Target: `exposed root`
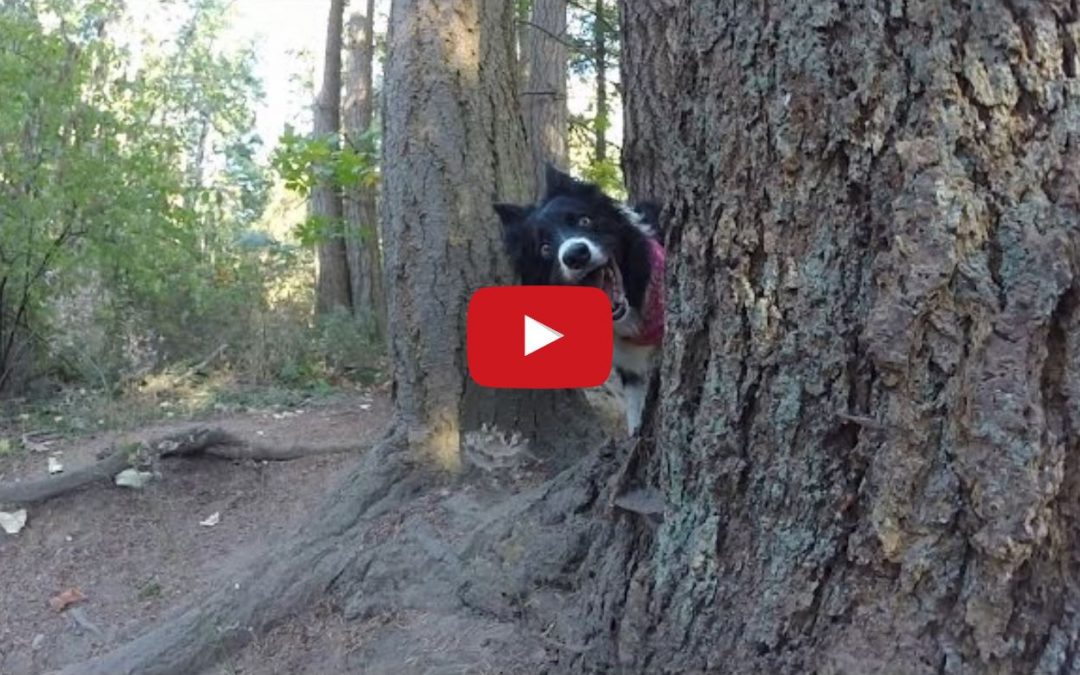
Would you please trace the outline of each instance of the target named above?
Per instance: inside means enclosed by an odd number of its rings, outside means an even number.
[[[0,483],[0,504],[21,505],[39,503],[96,482],[111,479],[118,473],[131,466],[148,462],[158,457],[186,457],[205,455],[234,460],[285,461],[315,455],[339,453],[359,450],[357,446],[338,446],[312,447],[299,445],[279,446],[268,444],[248,444],[241,439],[218,428],[194,428],[138,444],[130,444],[111,451],[95,464],[38,480]]]
[[[558,608],[567,583],[578,574],[596,544],[602,549],[610,542],[611,522],[595,518],[607,498],[604,478],[614,470],[616,458],[609,446],[593,452],[545,483],[496,506],[463,530],[471,533],[459,545],[447,546],[422,526],[405,530],[402,536],[388,536],[386,527],[418,504],[423,514],[433,486],[445,485],[445,475],[427,468],[405,441],[407,434],[398,427],[366,454],[342,484],[327,491],[328,500],[293,535],[271,547],[237,573],[218,579],[214,589],[139,637],[89,661],[66,666],[58,675],[176,675],[200,672],[330,593],[341,599],[346,618],[364,617],[396,602],[453,602],[501,621],[522,621],[522,607],[515,599],[537,597],[539,608]],[[529,609],[524,618],[530,634],[552,649],[575,659],[590,659],[595,645],[573,638],[583,632],[578,618],[563,620],[543,609]],[[223,436],[204,430],[153,448],[159,454],[193,454],[201,447],[222,447]],[[502,556],[521,551],[516,563]],[[426,528],[440,527],[438,520],[426,523]]]
[[[151,446],[158,449],[161,457],[205,455],[234,460],[279,461],[287,461],[311,456],[358,451],[358,445],[312,446],[294,444],[285,446],[261,443],[250,443],[220,429],[193,429],[186,432],[150,442]]]
[[[208,667],[264,631],[302,609],[324,594],[346,567],[364,551],[362,539],[367,521],[402,503],[403,493],[414,493],[424,485],[425,473],[410,465],[399,435],[391,435],[370,451],[344,484],[331,492],[332,498],[308,525],[278,547],[271,548],[233,577],[221,579],[215,590],[136,639],[89,661],[65,667],[59,675],[186,675]]]

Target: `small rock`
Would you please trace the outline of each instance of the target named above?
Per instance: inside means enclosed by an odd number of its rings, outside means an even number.
[[[27,513],[25,509],[21,509],[14,512],[0,512],[0,526],[7,534],[12,535],[19,533],[23,528],[27,521]]]
[[[32,650],[37,651],[41,649],[45,640],[45,634],[37,633],[32,640],[31,645]]]
[[[90,633],[100,639],[104,639],[104,634],[102,630],[88,618],[82,608],[75,607],[70,609],[67,613],[72,620],[76,628]]]
[[[212,527],[217,525],[220,521],[220,512],[215,512],[208,517],[200,522],[199,524],[206,527]]]
[[[63,465],[56,456],[48,456],[48,471],[49,475],[56,474],[63,472]]]
[[[141,489],[151,480],[155,477],[154,473],[142,471],[132,468],[128,468],[117,474],[114,479],[115,484],[122,487],[127,487],[135,489]]]

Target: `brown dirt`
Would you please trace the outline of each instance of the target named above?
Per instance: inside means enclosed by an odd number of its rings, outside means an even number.
[[[323,455],[281,463],[237,462],[205,457],[159,461],[160,478],[139,492],[101,483],[28,509],[29,524],[18,536],[0,535],[0,673],[15,675],[41,673],[109,651],[235,576],[269,545],[293,533],[358,462],[359,454]],[[473,602],[463,601],[461,582],[471,540],[494,516],[513,506],[515,497],[541,485],[557,468],[486,432],[470,436],[464,452],[474,470],[466,480],[432,488],[373,521],[358,550],[358,586],[337,588],[325,601],[259,636],[238,655],[224,653],[212,675],[262,674],[529,673],[557,672],[568,647],[547,635],[549,624],[526,626],[482,607],[499,605],[500,585],[483,581],[470,591]],[[219,426],[236,436],[273,444],[327,446],[355,443],[361,452],[383,436],[392,408],[385,394],[365,394],[297,408],[247,412],[200,419],[198,425]],[[69,469],[94,460],[97,453],[115,444],[161,436],[193,425],[180,421],[148,426],[135,432],[99,434],[50,446]],[[0,481],[43,476],[49,452],[30,452],[0,459]],[[590,400],[614,430],[621,430],[622,416],[608,388],[588,392]],[[87,599],[60,614],[49,607],[49,598],[73,586],[81,589]],[[206,528],[198,523],[218,511],[220,524]],[[563,601],[553,596],[555,615]]]
[[[221,571],[236,568],[270,541],[290,530],[357,461],[355,454],[320,456],[280,463],[234,462],[210,458],[164,460],[158,467],[162,477],[142,490],[130,490],[102,483],[30,508],[28,526],[16,536],[0,535],[0,673],[15,675],[38,673],[97,654],[137,634],[176,605],[203,592]],[[390,405],[382,395],[354,395],[333,401],[290,410],[260,411],[202,419],[242,437],[283,444],[336,445],[355,442],[358,448],[369,447],[387,427]],[[190,423],[171,421],[124,434],[104,433],[51,445],[67,468],[83,465],[113,443],[145,439],[182,429]],[[0,459],[0,481],[44,476],[48,454],[32,452]],[[81,588],[87,600],[59,614],[49,607],[49,598],[71,587]],[[352,649],[352,635],[365,626],[346,626],[337,618],[342,630],[332,634],[344,653]],[[255,667],[242,672],[301,672],[289,666]],[[300,643],[307,617],[283,637]],[[198,522],[219,511],[220,523],[212,528]],[[336,620],[314,611],[310,617],[323,623]],[[266,649],[265,640],[255,647]]]

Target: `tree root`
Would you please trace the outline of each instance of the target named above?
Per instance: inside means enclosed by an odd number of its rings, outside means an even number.
[[[365,455],[361,464],[332,495],[316,519],[278,547],[271,548],[231,578],[222,578],[212,592],[139,637],[87,662],[72,664],[59,671],[60,675],[175,675],[199,672],[323,595],[342,572],[364,551],[362,522],[378,517],[420,489],[426,479],[425,472],[411,467],[400,436],[392,434]]]
[[[68,665],[54,675],[177,675],[201,672],[329,593],[344,596],[346,616],[351,606],[362,615],[364,598],[378,599],[378,572],[373,582],[368,576],[374,561],[388,555],[383,571],[401,563],[395,543],[371,534],[387,518],[421,499],[440,479],[409,448],[403,431],[393,430],[369,452],[340,486],[328,491],[327,501],[296,533],[268,549],[240,571],[217,580],[213,589],[142,635],[86,662]],[[519,495],[482,520],[454,561],[459,567],[460,601],[470,609],[497,616],[517,617],[522,608],[513,600],[585,563],[593,535],[611,531],[610,522],[594,518],[605,502],[603,479],[614,467],[614,452],[591,453],[579,466],[568,468],[543,486]],[[553,634],[543,631],[540,639],[551,648],[580,660],[595,651],[592,642],[567,639],[578,632],[569,629]],[[529,562],[509,565],[498,551],[515,549],[524,544]],[[551,626],[555,618],[546,616],[531,627]],[[413,583],[424,584],[424,578],[406,570]],[[444,551],[434,553],[431,564],[438,564]],[[391,583],[391,593],[400,589]],[[601,541],[610,543],[610,534]]]
[[[0,504],[24,505],[42,502],[98,481],[110,480],[118,473],[131,466],[146,463],[156,458],[185,457],[204,455],[234,460],[285,461],[316,455],[340,453],[357,450],[357,446],[339,446],[313,447],[300,445],[280,446],[268,444],[250,444],[219,428],[203,428],[198,427],[137,444],[129,444],[113,450],[91,465],[46,478],[19,482],[0,483]]]

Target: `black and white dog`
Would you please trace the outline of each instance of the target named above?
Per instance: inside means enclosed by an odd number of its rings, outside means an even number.
[[[610,297],[614,326],[614,367],[621,382],[628,426],[631,436],[638,431],[654,357],[662,340],[664,321],[664,251],[659,238],[658,207],[650,203],[628,206],[605,195],[597,185],[580,181],[548,165],[546,173],[546,193],[538,204],[524,206],[502,203],[493,204],[504,226],[504,243],[515,270],[525,285],[564,284],[600,287]]]

